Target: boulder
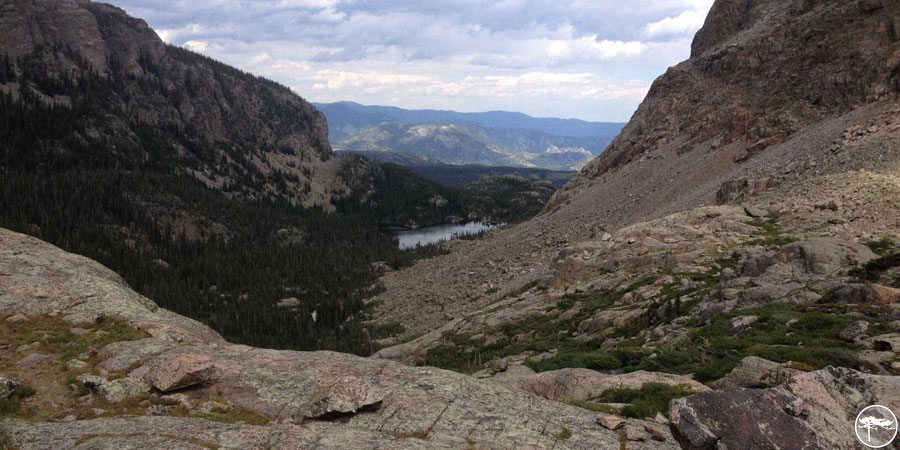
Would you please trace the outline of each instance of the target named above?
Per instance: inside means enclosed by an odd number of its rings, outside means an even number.
[[[861,244],[850,243],[842,241],[827,239],[810,239],[785,245],[780,249],[777,258],[780,262],[793,264],[806,272],[816,275],[835,275],[844,270],[868,262],[877,258],[871,249]]]
[[[670,374],[640,371],[617,375],[609,375],[587,369],[578,369],[569,368],[539,373],[519,380],[515,385],[520,389],[548,399],[563,402],[586,401],[600,397],[604,391],[612,389],[640,389],[645,383],[660,383],[675,386],[681,386],[696,392],[702,392],[710,389],[704,385],[688,377]]]
[[[853,432],[852,421],[863,408],[876,402],[896,411],[900,406],[900,377],[870,375],[843,368],[827,368],[819,371],[799,374],[780,386],[766,389],[729,389],[703,392],[693,396],[673,401],[670,414],[673,431],[682,448],[690,450],[733,449],[857,449],[859,445]]]
[[[597,423],[607,429],[612,430],[616,430],[620,428],[625,425],[625,419],[620,417],[606,414],[602,414],[597,419]]]
[[[864,320],[858,320],[849,325],[839,334],[839,338],[848,342],[854,342],[863,338],[865,338],[870,324]]]
[[[334,418],[349,415],[360,411],[377,409],[385,399],[387,392],[366,379],[352,376],[346,376],[336,380],[331,385],[323,385],[313,397],[308,411],[304,415],[311,418],[322,419]]]
[[[885,306],[900,303],[900,289],[893,288],[876,284],[849,284],[838,287],[822,300],[831,303],[862,304]]]
[[[888,351],[898,353],[900,353],[900,333],[894,333],[890,334],[887,334],[876,336],[871,339],[872,348],[877,351]]]
[[[58,360],[58,355],[53,355],[36,352],[29,354],[17,362],[14,367],[21,370],[25,370],[44,365]]]
[[[168,392],[212,381],[215,374],[216,368],[210,356],[201,354],[175,354],[158,361],[144,376],[145,380],[156,389],[163,392]]]
[[[776,386],[786,381],[792,377],[803,372],[792,367],[790,363],[778,363],[754,356],[749,356],[741,360],[735,368],[723,378],[714,382],[710,385],[716,389],[739,388],[760,388]]]
[[[106,400],[115,403],[150,392],[150,386],[143,379],[135,377],[126,377],[110,381],[103,377],[94,375],[84,374],[77,378],[81,382],[94,393],[103,396]]]
[[[19,387],[20,383],[14,380],[4,377],[0,376],[0,388],[5,389],[8,395],[12,395]]]

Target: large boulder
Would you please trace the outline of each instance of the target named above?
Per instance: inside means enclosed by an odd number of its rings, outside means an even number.
[[[778,363],[754,356],[747,356],[727,375],[711,384],[715,389],[738,388],[759,388],[776,386],[803,372],[792,367],[790,363]]]
[[[641,371],[617,375],[609,375],[587,369],[577,369],[570,368],[553,371],[544,372],[520,379],[515,385],[520,389],[548,399],[563,402],[586,401],[600,397],[604,391],[615,389],[639,389],[647,383],[659,383],[674,386],[680,386],[696,392],[702,392],[710,389],[704,385],[688,377],[669,374]]]
[[[671,423],[677,439],[685,450],[734,450],[791,449],[806,450],[821,449],[848,450],[861,448],[853,431],[854,419],[863,408],[873,404],[880,404],[896,411],[900,408],[900,377],[870,375],[844,368],[828,368],[823,370],[797,375],[781,386],[767,389],[733,389],[710,391],[673,401],[671,407]]]

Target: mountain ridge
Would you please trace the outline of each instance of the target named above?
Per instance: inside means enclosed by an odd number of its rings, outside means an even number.
[[[316,104],[329,118],[331,140],[338,150],[355,151],[385,151],[426,158],[448,164],[467,164],[532,167],[560,170],[578,169],[603,150],[621,128],[621,124],[588,122],[571,119],[534,118],[520,113],[499,112],[479,113],[459,113],[451,111],[423,110],[409,110],[393,107],[365,106],[350,102],[340,102],[331,104]]]

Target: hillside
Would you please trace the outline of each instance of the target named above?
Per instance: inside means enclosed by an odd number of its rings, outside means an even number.
[[[396,319],[408,308],[420,312],[425,305],[443,319],[410,321],[421,333],[501,300],[500,294],[485,295],[484,285],[498,285],[501,292],[528,284],[548,275],[561,250],[639,222],[648,221],[699,206],[735,202],[767,202],[767,196],[798,198],[794,208],[801,208],[802,197],[820,192],[815,181],[860,172],[891,176],[897,156],[895,112],[900,41],[894,21],[900,5],[866,1],[840,2],[743,2],[719,0],[711,11],[704,29],[699,32],[692,57],[660,77],[621,136],[553,198],[544,214],[525,224],[497,233],[476,247],[462,248],[455,254],[421,263],[410,271],[390,275],[379,315]],[[485,261],[495,262],[470,276],[467,268]],[[889,229],[859,229],[860,234],[894,233]],[[454,302],[442,301],[447,292],[454,292]]]
[[[449,111],[411,110],[389,107],[366,106],[348,102],[316,105],[328,116],[331,127],[331,140],[338,149],[348,151],[391,152],[448,164],[474,164],[498,166],[508,165],[565,170],[579,169],[606,147],[621,129],[621,124],[588,122],[576,120],[541,119],[515,113],[500,112],[484,113],[458,113]]]
[[[385,276],[375,317],[401,321],[409,330],[376,357],[444,368],[509,383],[543,397],[636,418],[665,413],[683,449],[857,448],[859,444],[848,433],[856,414],[869,404],[897,402],[896,393],[847,391],[853,399],[826,389],[798,386],[826,372],[873,376],[894,384],[900,379],[900,335],[898,257],[900,253],[900,101],[899,4],[881,1],[805,2],[717,0],[695,41],[691,58],[658,78],[633,119],[611,146],[556,194],[541,217],[493,234],[477,244],[458,243],[452,253]],[[611,382],[606,373],[657,372],[701,382],[712,390],[670,402],[679,392],[647,383],[626,390]],[[819,407],[828,403],[839,413],[830,419]]]
[[[5,117],[3,135],[10,139],[4,151],[4,165],[37,169],[49,166],[70,168],[89,159],[94,166],[116,166],[126,169],[148,165],[182,168],[177,174],[189,176],[214,189],[244,197],[284,200],[296,204],[326,204],[331,187],[325,163],[331,156],[325,116],[286,87],[253,76],[182,49],[165,45],[143,21],[128,17],[123,11],[105,4],[73,1],[43,2],[3,1],[4,19],[0,24],[0,52],[7,60],[0,86]],[[39,115],[52,116],[53,133],[35,129]],[[42,134],[40,147],[26,146],[35,134]],[[53,106],[69,108],[73,114],[53,110]],[[39,15],[47,20],[33,20]]]

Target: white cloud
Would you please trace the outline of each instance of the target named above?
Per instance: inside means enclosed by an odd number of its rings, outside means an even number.
[[[201,40],[192,40],[184,43],[183,46],[195,52],[200,53],[205,53],[209,47],[209,43]]]
[[[656,76],[689,55],[691,35],[702,23],[713,0],[500,0],[492,2],[461,0],[113,0],[132,14],[147,20],[165,42],[180,45],[282,83],[315,101],[355,100],[362,103],[469,110],[509,109],[545,116],[551,115],[608,120],[625,120],[633,112]]]
[[[692,9],[684,11],[677,15],[673,16],[669,16],[657,21],[647,24],[645,28],[646,35],[652,38],[670,35],[685,35],[692,34],[699,30],[703,25],[708,12],[712,5],[712,0],[687,0]]]

